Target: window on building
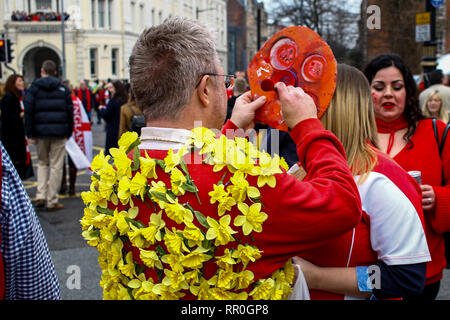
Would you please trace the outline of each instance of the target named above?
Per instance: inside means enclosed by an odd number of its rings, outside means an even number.
[[[140,16],[139,19],[140,19],[139,23],[140,29],[139,31],[143,30],[145,27],[145,11],[144,4],[140,4],[139,11]]]
[[[105,27],[105,0],[98,0],[98,19],[100,29]]]
[[[153,8],[151,12],[151,25],[154,26],[156,24],[155,19],[155,9]]]
[[[36,0],[36,9],[47,9],[52,8],[52,0]]]
[[[96,27],[96,0],[91,0],[91,27],[94,28]]]
[[[111,30],[112,26],[112,16],[113,4],[113,0],[108,0],[108,9],[107,7],[108,13],[108,26]]]
[[[131,2],[130,7],[131,13],[130,17],[131,15],[131,21],[133,25],[134,27],[136,22],[136,17],[135,13],[136,7],[135,2]]]
[[[96,78],[97,76],[97,66],[98,68],[97,62],[98,52],[97,48],[91,48],[89,52],[90,64],[90,70],[91,78]]]
[[[118,67],[118,57],[119,49],[115,48],[113,48],[111,52],[111,71],[112,75],[117,75]]]

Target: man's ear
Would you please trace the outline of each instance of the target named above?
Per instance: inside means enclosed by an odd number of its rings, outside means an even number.
[[[201,80],[196,90],[198,97],[204,107],[206,107],[210,105],[211,101],[211,94],[213,94],[212,87],[213,83],[212,82],[212,78],[208,75],[204,75]]]

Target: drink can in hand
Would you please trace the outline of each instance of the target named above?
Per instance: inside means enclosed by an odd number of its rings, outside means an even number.
[[[422,183],[421,178],[421,171],[408,171],[408,174],[416,180],[419,185],[423,184]]]

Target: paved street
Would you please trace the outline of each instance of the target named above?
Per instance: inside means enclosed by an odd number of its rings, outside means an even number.
[[[57,272],[60,282],[61,298],[65,300],[97,300],[102,299],[102,292],[99,285],[100,277],[100,271],[97,260],[98,256],[97,251],[93,248],[88,246],[81,236],[81,227],[79,221],[83,215],[83,204],[80,195],[81,192],[89,189],[90,181],[90,177],[88,171],[84,170],[78,173],[76,189],[76,197],[61,196],[61,202],[64,206],[64,209],[54,212],[38,211],[37,213],[46,237]],[[93,128],[94,144],[94,155],[98,153],[104,146],[105,138],[104,125],[94,124]],[[446,269],[444,275],[438,299],[450,300],[450,270]],[[36,185],[36,178],[27,180],[24,184],[28,193],[32,200],[34,200]],[[75,270],[79,270],[81,277],[81,289],[73,288],[71,280]],[[32,155],[36,173],[36,169],[37,161],[34,146],[31,146]]]

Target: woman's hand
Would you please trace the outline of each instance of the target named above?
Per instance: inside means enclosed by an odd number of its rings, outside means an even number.
[[[436,202],[436,198],[433,187],[429,185],[421,185],[422,195],[422,201],[423,209],[424,211],[428,211],[434,209]]]
[[[299,265],[302,271],[308,286],[308,288],[313,289],[317,288],[318,272],[321,268],[304,259],[297,256],[296,256],[292,258],[293,264],[295,264]]]

